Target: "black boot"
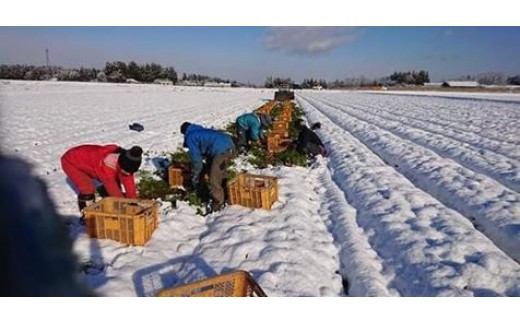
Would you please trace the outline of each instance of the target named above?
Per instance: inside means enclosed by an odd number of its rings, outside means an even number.
[[[210,200],[205,206],[206,214],[205,212],[204,216],[213,213],[218,212],[225,208],[225,203],[217,204],[214,200]]]
[[[78,195],[78,207],[81,214],[80,220],[79,221],[81,225],[85,225],[85,215],[83,211],[86,207],[94,203],[95,201],[95,194],[82,194]]]

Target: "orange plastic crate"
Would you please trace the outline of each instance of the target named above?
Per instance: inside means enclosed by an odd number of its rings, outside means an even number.
[[[155,295],[159,297],[268,297],[265,293],[248,272],[244,271],[236,271],[231,273],[219,275],[214,277],[187,284],[174,288],[162,290]]]
[[[274,136],[276,136],[282,139],[287,139],[289,138],[289,134],[288,130],[271,130],[269,133],[269,135]]]
[[[283,131],[287,131],[289,128],[289,123],[285,121],[274,121],[272,124],[272,129],[276,131],[279,130]]]
[[[277,178],[269,176],[248,174],[246,173],[242,173],[238,175],[227,184],[228,192],[228,199],[230,204],[236,204],[253,208],[262,208],[268,210],[270,210],[272,206],[278,199],[278,191]]]
[[[110,197],[106,197],[98,202],[87,207],[84,212],[85,214],[86,230],[88,235],[93,238],[114,240],[125,244],[142,246],[151,238],[153,231],[158,227],[158,205],[155,201]]]
[[[258,108],[254,111],[261,113],[269,114],[274,107],[276,103],[275,101],[270,101],[266,103],[259,108]]]
[[[286,115],[288,114],[281,114],[278,116],[278,120],[283,122],[288,123],[292,120],[292,114]]]
[[[267,137],[267,151],[272,154],[281,152],[287,150],[288,147],[291,142],[290,140],[282,138],[280,135],[270,133]]]
[[[191,170],[191,165],[188,163],[175,163],[168,168],[168,182],[170,187],[185,187],[189,183]]]
[[[274,153],[278,152],[281,139],[279,136],[271,135],[273,134],[268,134],[267,139],[267,151],[270,153]]]

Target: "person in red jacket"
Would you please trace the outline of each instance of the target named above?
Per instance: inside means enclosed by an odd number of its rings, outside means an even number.
[[[70,148],[61,158],[61,164],[63,170],[76,187],[78,194],[78,206],[83,219],[83,209],[88,205],[95,202],[95,192],[96,188],[93,181],[96,180],[102,183],[109,196],[118,197],[137,198],[137,194],[133,174],[139,169],[142,159],[143,150],[140,146],[133,146],[129,151],[113,144],[101,146],[97,145],[86,144]],[[123,193],[120,184],[122,184],[126,192]]]

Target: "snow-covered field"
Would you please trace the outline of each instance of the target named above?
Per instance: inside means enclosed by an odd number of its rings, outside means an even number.
[[[280,167],[256,170],[244,163],[239,167],[279,178],[279,200],[270,212],[233,206],[204,218],[195,215],[195,210],[181,202],[176,210],[165,204],[161,207],[160,224],[145,247],[127,247],[113,241],[89,239],[81,227],[70,225],[75,252],[81,262],[90,261],[103,269],[82,273],[84,281],[103,296],[150,296],[159,290],[237,269],[248,270],[269,296],[520,296],[520,99],[518,95],[429,94],[343,92],[335,91],[297,91],[296,102],[305,112],[309,123],[320,121],[323,127],[318,132],[331,153],[330,158],[316,160],[310,168]],[[148,154],[141,168],[153,170],[162,153],[176,151],[183,139],[179,129],[181,122],[189,121],[219,128],[235,119],[241,113],[254,110],[273,97],[274,91],[262,89],[227,89],[115,84],[0,81],[2,151],[7,154],[19,156],[34,164],[34,173],[46,182],[60,214],[68,220],[79,218],[74,193],[67,184],[59,163],[60,156],[71,146],[83,143],[116,143],[126,147],[139,143]],[[140,122],[146,128],[142,133],[129,131],[128,124]]]

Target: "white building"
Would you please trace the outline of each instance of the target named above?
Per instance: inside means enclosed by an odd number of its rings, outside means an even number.
[[[427,87],[440,87],[444,84],[440,82],[427,82],[429,83],[424,83],[424,86]]]
[[[447,87],[461,87],[470,88],[479,87],[480,85],[478,82],[474,81],[447,81],[443,83],[442,86]]]

